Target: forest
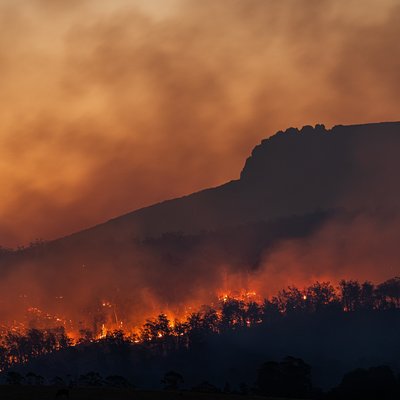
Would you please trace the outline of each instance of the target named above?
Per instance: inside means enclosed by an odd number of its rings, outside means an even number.
[[[398,365],[371,365],[367,362],[344,376],[333,390],[331,382],[319,388],[312,377],[313,363],[297,354],[306,354],[306,341],[292,341],[307,327],[312,338],[319,337],[326,345],[335,347],[335,341],[343,336],[351,347],[354,342],[364,342],[367,336],[379,349],[382,332],[387,332],[384,340],[391,350],[394,359],[399,354],[397,338],[393,343],[390,330],[396,339],[400,323],[400,277],[395,277],[380,284],[343,279],[336,287],[329,282],[317,282],[303,289],[291,287],[279,291],[277,295],[262,301],[251,300],[251,293],[238,298],[226,296],[221,297],[217,306],[203,306],[183,320],[171,319],[164,313],[147,320],[137,332],[109,331],[100,337],[90,330],[81,331],[78,339],[69,337],[64,327],[45,329],[29,328],[25,332],[9,331],[3,332],[0,339],[0,364],[4,381],[9,384],[84,386],[133,386],[140,387],[153,384],[158,378],[158,386],[176,390],[181,386],[188,388],[187,384],[199,391],[223,391],[295,397],[339,396],[339,391],[344,396],[359,383],[360,389],[372,394],[365,382],[380,386],[384,380],[386,388],[391,381],[390,397],[398,384],[393,371],[397,369]],[[216,375],[209,367],[209,378],[203,368],[215,355],[215,348],[223,354],[235,353],[232,357],[245,366],[247,377],[240,373]],[[59,368],[60,360],[65,364],[70,364],[72,359],[87,360],[81,364],[91,369],[77,376],[72,375]],[[141,369],[142,376],[149,374],[149,366],[156,365],[160,370],[159,376],[148,382],[141,382],[140,373],[136,375],[136,380],[120,371],[122,363],[124,372]],[[277,353],[265,351],[266,342],[281,348],[284,340],[285,357],[279,357]],[[94,357],[97,361],[97,369],[102,370],[106,364],[107,376],[94,369],[90,361]],[[196,365],[191,371],[187,370],[189,380],[184,379],[184,364]],[[255,356],[254,351],[265,357],[263,362]],[[228,356],[224,356],[227,363],[231,362]],[[61,375],[50,375],[59,370]],[[329,330],[332,334],[326,335],[324,330]],[[249,374],[248,364],[253,367]]]

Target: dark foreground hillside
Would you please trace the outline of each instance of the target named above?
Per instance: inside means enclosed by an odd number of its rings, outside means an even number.
[[[69,390],[69,399],[74,400],[175,400],[179,399],[186,400],[241,400],[239,399],[248,400],[271,400],[275,399],[252,395],[242,396],[244,395],[222,394],[198,393],[186,391],[179,392],[161,391],[138,391],[131,389],[88,388],[75,388]],[[11,386],[0,386],[0,399],[5,400],[50,400],[66,398],[65,396],[56,396],[59,389],[51,387]]]

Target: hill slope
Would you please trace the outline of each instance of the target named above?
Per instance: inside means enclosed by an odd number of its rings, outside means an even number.
[[[311,213],[318,209],[330,209],[340,207],[352,209],[396,206],[399,193],[394,176],[387,175],[400,172],[400,160],[397,154],[400,147],[400,122],[333,127],[327,131],[321,124],[315,127],[307,126],[299,130],[293,128],[277,133],[256,146],[246,163],[239,180],[234,181],[180,198],[167,201],[132,212],[71,236],[67,239],[80,242],[103,240],[111,238],[158,236],[166,232],[196,233],[205,230],[210,230],[262,220],[270,220],[282,217]],[[387,199],[389,194],[392,200]]]

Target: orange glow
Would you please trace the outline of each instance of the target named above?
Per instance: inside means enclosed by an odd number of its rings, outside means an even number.
[[[9,329],[18,332],[23,332],[32,327],[43,329],[62,326],[71,338],[76,342],[81,338],[82,332],[87,330],[93,332],[94,340],[106,338],[108,334],[118,330],[123,330],[127,336],[137,336],[146,320],[152,320],[162,313],[166,315],[169,321],[169,327],[173,330],[177,327],[177,323],[185,321],[191,314],[201,310],[205,311],[213,307],[219,317],[221,305],[233,300],[246,304],[254,302],[261,305],[265,298],[269,299],[276,294],[283,288],[294,285],[301,288],[312,284],[316,281],[325,282],[338,282],[332,276],[324,275],[308,277],[299,277],[298,281],[293,282],[294,277],[282,282],[279,278],[274,285],[269,286],[270,278],[266,279],[259,272],[240,279],[234,275],[229,276],[228,280],[223,282],[224,290],[216,290],[216,295],[193,292],[191,296],[176,302],[167,305],[161,299],[150,295],[146,292],[141,300],[142,308],[135,308],[134,313],[129,310],[136,305],[122,295],[119,300],[108,300],[112,297],[102,297],[97,306],[93,306],[90,310],[77,314],[75,305],[71,306],[70,302],[76,299],[68,293],[58,297],[55,304],[41,304],[40,308],[36,305],[26,305],[23,316],[16,315],[12,318],[3,321],[0,330],[5,331]],[[32,296],[25,295],[18,295],[19,303],[24,304],[32,301]],[[245,318],[244,322],[248,327],[255,322]],[[302,293],[302,300],[306,301],[309,297]],[[245,280],[247,288],[239,288]],[[137,296],[133,301],[139,301]],[[226,281],[230,281],[229,288]],[[138,343],[136,337],[133,342]]]

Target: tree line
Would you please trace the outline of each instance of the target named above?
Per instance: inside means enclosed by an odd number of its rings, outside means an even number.
[[[30,328],[25,332],[8,331],[0,335],[0,370],[4,371],[16,364],[23,364],[34,358],[67,348],[73,345],[82,346],[95,342],[120,346],[139,346],[158,355],[164,355],[169,352],[201,346],[211,335],[220,335],[238,330],[261,329],[272,326],[280,321],[309,314],[324,314],[379,313],[400,310],[400,277],[395,277],[377,285],[367,282],[360,283],[354,280],[342,280],[336,288],[330,282],[317,282],[303,289],[292,286],[280,291],[277,295],[262,302],[248,301],[242,299],[226,297],[222,299],[217,307],[203,306],[199,311],[191,313],[185,320],[170,320],[166,314],[160,314],[155,318],[147,320],[138,333],[131,334],[121,330],[109,331],[102,339],[97,339],[97,333],[89,330],[80,331],[81,336],[75,343],[67,334],[64,327],[45,329]]]

